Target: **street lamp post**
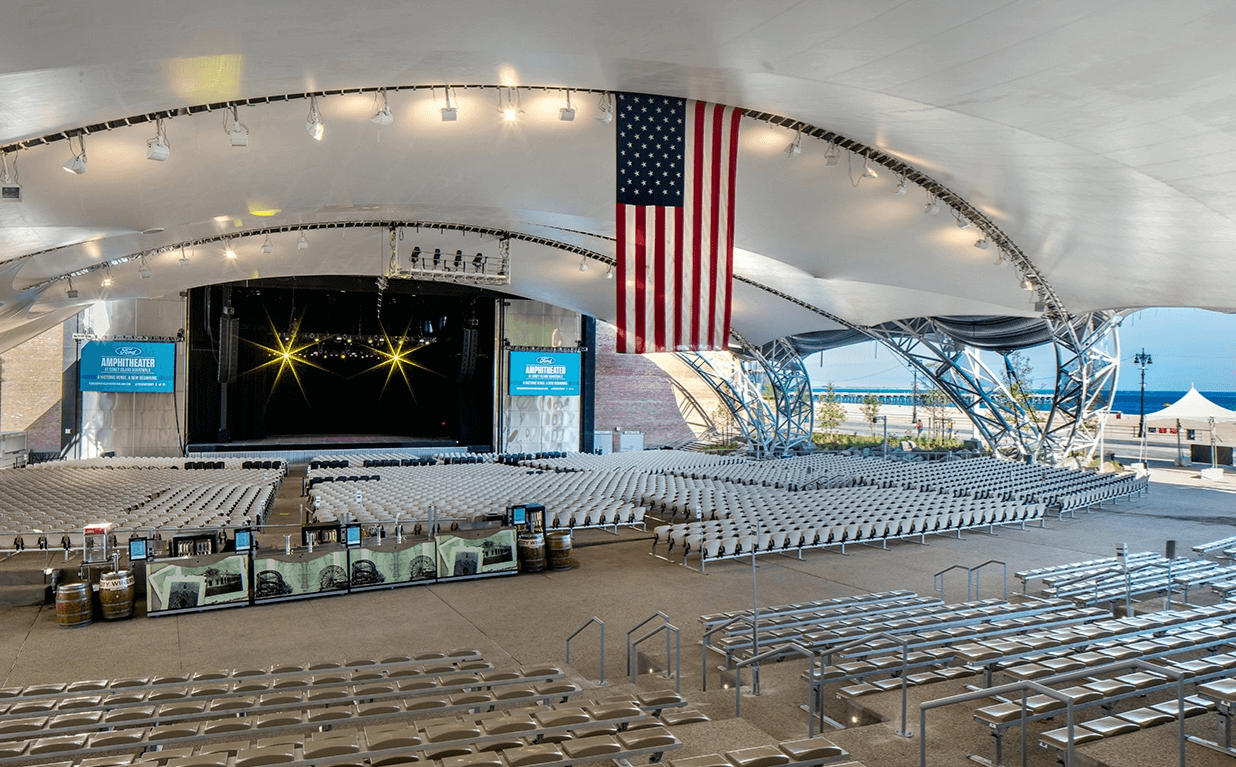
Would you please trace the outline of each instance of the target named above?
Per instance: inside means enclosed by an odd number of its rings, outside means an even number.
[[[1138,438],[1144,437],[1146,433],[1144,420],[1145,416],[1145,381],[1146,367],[1153,363],[1151,355],[1146,353],[1144,347],[1140,352],[1134,355],[1133,362],[1140,367],[1140,406],[1139,427]]]

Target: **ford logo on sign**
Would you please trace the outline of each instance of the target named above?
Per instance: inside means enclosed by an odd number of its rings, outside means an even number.
[[[550,365],[556,363],[556,358],[549,356],[543,356],[537,358],[537,363],[543,365]]]
[[[132,346],[124,346],[114,349],[114,354],[122,356],[138,356],[142,354],[142,350],[140,347]]]

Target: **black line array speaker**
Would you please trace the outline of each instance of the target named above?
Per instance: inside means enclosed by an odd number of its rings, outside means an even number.
[[[234,317],[222,317],[220,320],[218,372],[218,383],[233,383],[237,377],[239,320]]]
[[[478,340],[478,331],[467,327],[462,334],[462,344],[460,365],[458,377],[458,382],[467,382],[471,380],[475,371]]]

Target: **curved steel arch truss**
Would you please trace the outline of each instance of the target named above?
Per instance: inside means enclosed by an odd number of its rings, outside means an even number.
[[[1055,385],[1049,410],[1045,413],[1032,406],[1026,394],[1029,382],[1021,382],[1007,351],[999,353],[1002,369],[989,365],[979,349],[959,342],[934,318],[904,320],[864,329],[867,334],[901,355],[905,361],[947,395],[971,419],[981,440],[997,453],[1026,460],[1056,462],[1075,452],[1092,457],[1109,413],[1119,365],[1118,335],[1114,332],[1123,316],[1117,312],[1094,312],[1066,322],[1047,321],[1056,360]]]
[[[721,352],[694,351],[676,353],[677,357],[688,365],[715,391],[731,414],[748,451],[759,458],[787,452],[810,442],[814,418],[811,384],[800,355],[789,339],[781,338],[757,349],[736,333],[731,333],[738,346],[735,351]]]

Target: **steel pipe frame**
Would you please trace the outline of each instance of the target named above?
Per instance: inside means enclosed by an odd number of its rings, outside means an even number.
[[[810,441],[814,423],[814,411],[810,380],[799,353],[787,338],[777,339],[761,349],[753,346],[737,333],[732,331],[738,352],[676,352],[677,357],[689,366],[715,391],[733,417],[750,452],[759,458],[780,454]],[[772,392],[771,404],[763,395],[765,385]]]

